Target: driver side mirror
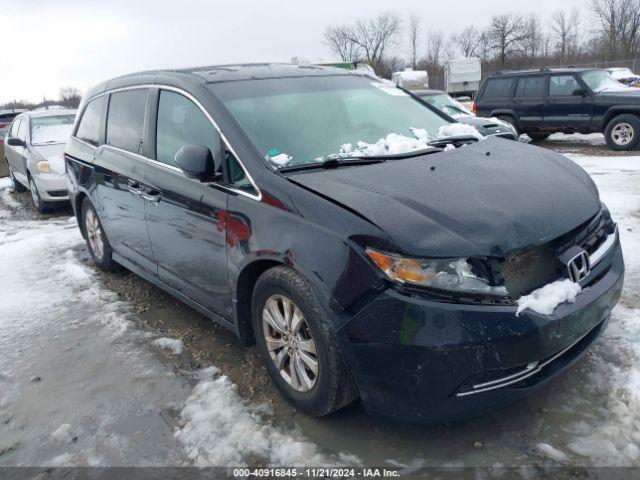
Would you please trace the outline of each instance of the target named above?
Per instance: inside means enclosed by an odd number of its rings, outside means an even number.
[[[21,139],[15,137],[11,137],[7,139],[7,143],[9,146],[20,147],[26,147],[26,146],[25,142]]]
[[[585,90],[581,88],[577,88],[579,89],[575,89],[572,93],[573,96],[580,96],[584,97],[587,95]]]
[[[218,165],[217,165],[210,149],[200,145],[185,145],[179,149],[175,156],[175,160],[177,164],[188,178],[196,179],[202,182],[214,179],[217,175],[216,173]]]

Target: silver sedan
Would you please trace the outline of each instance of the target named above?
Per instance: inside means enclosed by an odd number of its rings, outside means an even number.
[[[75,120],[76,110],[68,109],[52,109],[24,112],[16,117],[6,135],[5,142],[5,155],[9,168],[9,173],[14,190],[19,192],[30,190],[36,209],[42,212],[58,203],[68,201],[63,152],[67,141],[71,134]]]

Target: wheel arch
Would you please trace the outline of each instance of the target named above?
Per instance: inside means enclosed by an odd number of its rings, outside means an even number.
[[[614,119],[616,116],[624,114],[629,114],[637,116],[640,120],[640,106],[615,106],[608,109],[603,118],[602,126],[603,130],[606,129],[610,121]]]
[[[260,259],[252,262],[244,267],[241,271],[236,282],[235,311],[238,337],[242,345],[250,345],[255,343],[255,338],[252,323],[252,305],[251,307],[253,292],[258,278],[268,270],[274,267],[286,265],[284,262],[272,259]]]

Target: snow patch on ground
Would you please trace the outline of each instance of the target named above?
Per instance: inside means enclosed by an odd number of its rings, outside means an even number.
[[[246,404],[237,393],[237,387],[226,376],[222,375],[215,378],[204,379],[195,387],[180,414],[182,426],[175,433],[176,438],[183,442],[188,453],[188,458],[200,467],[215,465],[238,466],[245,465],[247,458],[257,458],[271,465],[306,466],[359,464],[357,457],[340,455],[336,457],[329,457],[322,454],[317,446],[302,437],[269,425],[262,417],[269,412],[265,407]]]
[[[318,446],[295,431],[272,427],[265,417],[266,409],[244,403],[227,377],[212,378],[220,373],[216,367],[175,375],[150,345],[153,339],[136,330],[130,315],[132,307],[103,285],[89,264],[90,259],[74,218],[56,218],[37,220],[17,220],[12,212],[4,211],[8,216],[0,221],[0,390],[0,452],[6,445],[13,448],[0,456],[0,463],[21,466],[45,465],[56,466],[180,466],[192,464],[223,465],[249,463],[258,455],[272,463],[331,463],[334,457],[323,457]],[[159,338],[154,343],[177,353],[183,346],[179,339]],[[169,419],[174,411],[181,411],[184,422],[174,438],[175,427]],[[351,460],[338,454],[336,462]]]
[[[528,309],[540,314],[547,315],[552,315],[556,308],[561,304],[565,302],[573,303],[581,290],[580,285],[568,279],[564,279],[555,281],[535,290],[529,294],[521,297],[517,300],[518,308],[516,314],[517,317],[523,311]]]
[[[16,209],[21,207],[20,203],[15,199],[13,192],[12,193],[9,186],[10,184],[5,187],[0,186],[2,189],[0,192],[0,197],[6,206],[11,208]],[[4,180],[6,179],[1,179]]]
[[[184,348],[184,345],[181,339],[173,339],[165,337],[154,340],[153,344],[163,349],[170,350],[173,354],[177,355],[181,354]]]
[[[550,459],[554,460],[558,462],[566,462],[570,459],[565,453],[561,451],[546,443],[539,443],[536,447],[539,452],[544,456]]]

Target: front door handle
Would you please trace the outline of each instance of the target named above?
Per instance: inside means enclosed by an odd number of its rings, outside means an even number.
[[[153,189],[148,191],[142,192],[141,197],[145,200],[152,203],[156,204],[160,202],[162,195],[159,191]]]

